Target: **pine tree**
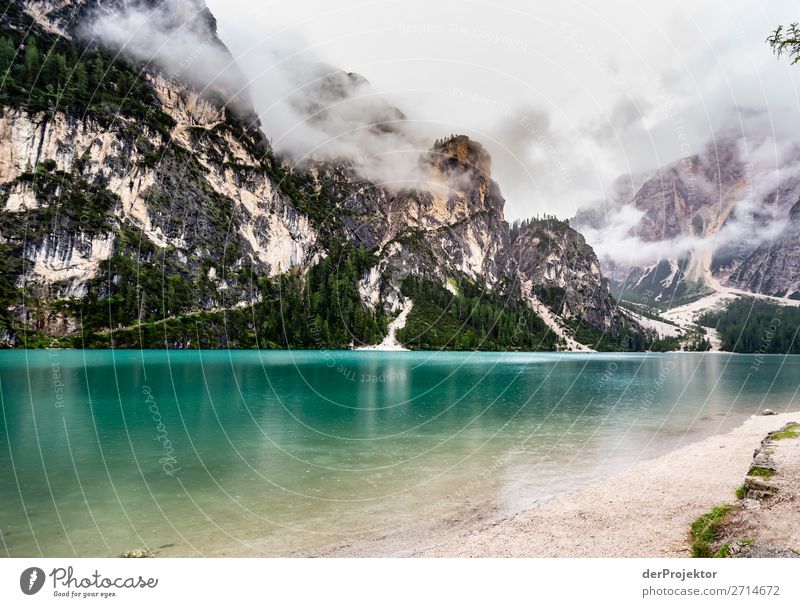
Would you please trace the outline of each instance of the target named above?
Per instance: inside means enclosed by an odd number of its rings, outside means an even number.
[[[0,77],[5,78],[6,73],[13,63],[16,53],[16,52],[13,42],[8,37],[0,38]]]
[[[86,100],[87,102],[89,82],[88,73],[85,65],[81,62],[76,65],[72,75],[71,81],[72,97],[77,103],[83,105]]]
[[[105,65],[103,61],[102,57],[98,56],[91,64],[90,77],[90,81],[93,87],[102,88],[104,84],[106,73]]]
[[[40,55],[35,40],[31,40],[26,44],[25,55],[25,70],[27,82],[32,85],[37,79],[40,67]]]
[[[69,76],[69,71],[67,67],[67,62],[63,54],[57,54],[55,58],[56,86],[62,92]]]

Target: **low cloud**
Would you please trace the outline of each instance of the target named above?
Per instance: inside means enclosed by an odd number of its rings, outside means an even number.
[[[250,84],[261,119],[275,149],[297,163],[309,159],[348,159],[363,178],[383,185],[389,189],[427,187],[428,172],[421,164],[421,157],[431,146],[433,138],[375,91],[367,80],[357,74],[349,73],[327,65],[300,49],[265,47],[261,46],[256,52],[241,58],[247,72],[253,75]],[[266,63],[256,62],[255,57],[266,59]]]
[[[625,204],[609,213],[606,219],[606,225],[599,228],[584,225],[578,226],[586,239],[593,247],[601,261],[620,266],[634,266],[651,265],[666,259],[678,260],[690,256],[696,256],[705,253],[713,254],[732,249],[739,253],[743,250],[751,251],[779,235],[786,225],[786,219],[773,221],[761,226],[754,232],[754,224],[748,221],[734,218],[727,223],[716,234],[705,237],[684,234],[671,239],[651,241],[642,239],[636,232],[640,221],[645,214],[631,205]]]
[[[267,39],[252,47],[249,52],[234,60],[226,47],[216,37],[216,23],[202,0],[168,0],[154,7],[141,3],[134,3],[119,11],[98,10],[83,27],[84,35],[132,60],[156,66],[170,78],[187,83],[205,93],[217,96],[232,109],[249,114],[255,109],[274,148],[292,162],[300,163],[308,159],[348,159],[361,177],[381,184],[389,189],[410,188],[430,189],[428,170],[421,165],[421,155],[430,148],[434,138],[423,125],[416,125],[374,91],[366,78],[327,65],[298,40]]]
[[[786,137],[764,136],[763,113],[755,112],[743,118],[737,129],[723,128],[698,156],[692,156],[652,173],[646,190],[640,190],[636,178],[620,179],[606,200],[587,205],[578,211],[574,224],[581,231],[603,261],[620,266],[650,265],[665,259],[679,259],[709,254],[724,257],[742,256],[778,236],[787,224],[789,210],[800,198],[800,148]],[[643,230],[652,231],[654,217],[646,215],[642,200],[650,196],[650,207],[663,190],[669,196],[676,178],[681,180],[687,208],[701,210],[705,221],[718,222],[718,214],[733,206],[726,220],[710,234],[693,233],[690,226],[687,232],[671,238],[656,240],[641,237]]]
[[[185,82],[207,94],[217,96],[234,111],[247,112],[250,106],[246,80],[225,46],[217,39],[215,33],[216,23],[202,0],[168,0],[154,6],[143,3],[132,3],[119,10],[97,9],[82,26],[82,35],[134,61],[153,65],[174,80]]]

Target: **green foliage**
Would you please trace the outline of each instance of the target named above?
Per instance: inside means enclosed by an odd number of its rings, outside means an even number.
[[[0,194],[4,200],[10,189],[21,185],[31,189],[41,207],[21,213],[0,211],[0,232],[7,238],[34,241],[48,234],[60,231],[79,232],[92,236],[99,234],[110,229],[110,219],[119,200],[117,196],[102,186],[90,183],[71,173],[56,170],[55,161],[47,160],[39,164],[34,171],[24,173],[12,183],[0,186]]]
[[[700,352],[709,351],[711,348],[711,343],[705,335],[705,332],[701,329],[696,329],[687,332],[683,339],[682,349],[686,351],[691,351]]]
[[[740,298],[733,301],[722,311],[707,312],[700,317],[698,323],[704,326],[716,328],[721,337],[723,350],[741,353],[781,354],[800,354],[800,342],[797,338],[798,330],[800,326],[800,308],[782,307],[773,303],[752,298]]]
[[[321,242],[327,246],[336,246],[336,242],[342,238],[342,217],[346,212],[341,206],[342,201],[350,192],[350,184],[345,188],[339,187],[334,178],[335,174],[327,170],[319,170],[317,182],[304,168],[292,168],[285,166],[271,150],[264,151],[264,168],[277,185],[281,194],[287,198],[297,210],[309,217],[319,234]]]
[[[690,535],[692,540],[692,544],[691,548],[693,557],[704,558],[713,557],[712,546],[717,539],[718,529],[731,509],[731,505],[725,505],[712,508],[709,512],[701,516],[692,523]]]
[[[681,348],[681,339],[678,337],[665,336],[665,337],[655,339],[650,345],[649,350],[653,352],[664,352],[680,350]]]
[[[714,558],[728,558],[730,555],[730,548],[731,548],[729,543],[726,543],[714,554]]]
[[[101,265],[99,275],[90,283],[87,295],[79,301],[67,302],[72,315],[81,318],[84,331],[89,333],[141,323],[149,322],[189,312],[202,300],[210,295],[209,289],[204,291],[202,283],[196,284],[187,276],[185,267],[176,256],[175,252],[159,248],[138,229],[125,223],[116,233],[117,240],[113,255]]]
[[[386,333],[386,316],[380,311],[366,309],[360,299],[358,284],[361,277],[377,262],[377,258],[369,251],[355,248],[350,245],[334,244],[326,258],[309,270],[306,287],[308,317],[313,319],[312,323],[318,342],[317,347],[343,347],[354,341],[357,345],[372,344],[380,341]]]
[[[512,240],[517,238],[523,230],[531,228],[543,229],[546,228],[562,231],[570,228],[568,220],[560,220],[555,215],[545,214],[542,216],[536,216],[521,220],[517,219],[510,224],[510,235]]]
[[[800,437],[800,424],[796,423],[791,423],[781,430],[773,434],[773,440],[780,440],[791,439]]]
[[[23,261],[21,255],[21,245],[0,244],[0,332],[13,328],[13,320],[9,313],[9,308],[19,301],[21,294],[15,283],[17,277],[23,272]]]
[[[540,301],[557,314],[559,314],[566,295],[566,289],[554,285],[550,286],[541,286],[537,285],[535,288],[535,295]]]
[[[162,111],[149,84],[142,80],[140,71],[106,51],[79,48],[70,40],[44,30],[12,2],[0,2],[0,15],[16,27],[4,27],[0,47],[0,104],[23,108],[32,113],[62,111],[78,117],[91,116],[106,126],[120,116],[135,118],[167,137],[174,126],[174,121]]]
[[[620,307],[630,310],[643,317],[677,327],[679,324],[660,315],[657,310],[640,302],[635,302],[623,300],[618,301]]]
[[[703,352],[711,349],[711,342],[705,337],[705,331],[701,328],[694,328],[696,329],[687,330],[685,334],[679,337],[666,336],[662,338],[655,339],[649,349],[654,352],[662,352],[679,350],[697,352]]]
[[[736,490],[735,493],[735,497],[740,500],[745,499],[747,496],[747,488],[745,484],[741,484]]]
[[[670,336],[660,337],[653,340],[649,347],[651,352],[663,352],[680,350],[689,351],[707,351],[711,349],[711,343],[706,337],[705,331],[699,327],[692,330],[686,330],[684,334],[676,337]],[[621,301],[620,306],[646,318],[677,327],[676,323],[659,315],[657,311],[649,306],[641,303],[628,301]]]
[[[602,331],[588,324],[580,319],[570,319],[565,322],[575,340],[592,348],[597,351],[608,352],[644,351],[651,348],[652,342],[643,334],[625,326],[615,334],[609,331]]]
[[[775,474],[775,470],[769,468],[758,466],[752,466],[747,474],[748,476],[764,478],[765,479],[770,479]]]
[[[178,349],[210,349],[231,348],[235,349],[274,348],[278,346],[269,342],[259,343],[256,337],[251,310],[236,310],[221,312],[199,312],[157,321],[147,322],[136,326],[113,331],[100,332],[87,335],[84,342],[84,347],[125,349],[134,348],[157,349],[161,348]]]
[[[430,281],[411,276],[403,281],[402,290],[403,295],[412,299],[414,305],[404,328],[398,331],[398,339],[410,349],[465,350],[555,350],[557,339],[541,319],[529,308],[521,302],[504,300],[500,295],[482,290],[472,282],[465,280],[460,283],[458,295],[454,295],[443,287]]]
[[[796,23],[792,23],[787,27],[779,25],[767,39],[767,42],[774,52],[779,58],[785,54],[790,58],[792,64],[800,62],[800,26]]]
[[[127,226],[120,234],[115,254],[102,268],[101,276],[94,282],[87,297],[71,304],[71,312],[82,319],[86,346],[94,347],[137,348],[251,348],[334,349],[379,342],[385,333],[386,318],[377,311],[365,309],[360,299],[357,286],[359,276],[375,262],[375,257],[369,252],[345,246],[332,250],[327,258],[311,268],[305,278],[293,272],[272,279],[248,273],[243,277],[251,283],[259,295],[258,300],[243,308],[230,308],[220,311],[197,311],[198,304],[209,306],[220,297],[215,284],[207,278],[207,269],[213,267],[224,275],[225,266],[209,264],[194,278],[186,273],[187,264],[179,259],[173,251],[158,248],[134,228]]]

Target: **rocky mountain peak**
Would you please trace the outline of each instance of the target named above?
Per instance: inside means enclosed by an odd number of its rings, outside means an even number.
[[[306,62],[294,59],[287,74],[295,88],[289,95],[289,102],[301,117],[333,139],[346,138],[362,128],[377,134],[384,133],[403,134],[403,126],[406,116],[398,109],[379,96],[374,94],[371,83],[359,73],[345,71],[323,63]]]
[[[467,173],[480,175],[488,181],[491,177],[491,157],[482,145],[465,135],[451,135],[450,137],[436,142],[432,148],[431,159],[432,163],[445,175],[462,174]]]
[[[598,330],[609,331],[614,336],[618,335],[626,323],[609,292],[607,282],[601,273],[599,260],[582,235],[571,227],[567,221],[561,221],[551,217],[515,222],[511,229],[511,244],[514,261],[522,281],[529,283],[532,294],[559,315],[568,320],[577,319]]]
[[[195,33],[203,33],[209,38],[215,38],[217,34],[217,26],[215,18],[203,0],[39,0],[23,0],[22,5],[25,11],[35,18],[38,23],[51,31],[57,31],[63,34],[79,32],[86,24],[87,20],[123,14],[133,10],[152,13],[153,19],[158,18],[160,25],[166,29],[172,29],[180,27],[191,29]]]

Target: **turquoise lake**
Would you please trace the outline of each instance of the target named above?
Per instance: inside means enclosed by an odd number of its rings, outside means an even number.
[[[425,537],[481,517],[505,516],[669,450],[734,426],[766,406],[779,411],[799,409],[800,357],[765,356],[758,364],[748,355],[678,353],[652,354],[172,351],[51,351],[0,351],[0,538],[0,554],[7,556],[114,556],[133,548],[159,549],[164,556],[312,554],[355,541],[375,542],[376,554],[383,539]]]

